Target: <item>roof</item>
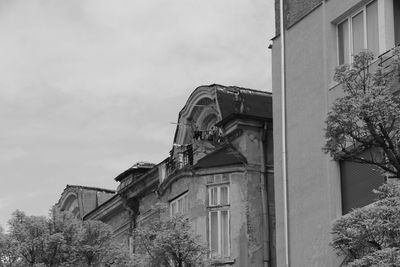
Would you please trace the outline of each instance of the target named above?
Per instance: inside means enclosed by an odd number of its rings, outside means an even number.
[[[131,167],[118,175],[118,176],[114,178],[114,180],[119,182],[131,174],[142,174],[153,168],[155,165],[155,164],[147,162],[141,161],[132,165],[132,167]]]
[[[215,101],[217,102],[218,110],[221,116],[221,122],[232,117],[232,114],[237,114],[246,115],[248,118],[251,117],[264,120],[268,119],[272,120],[272,93],[270,92],[256,90],[235,86],[226,86],[218,84],[213,84],[209,85],[198,86],[190,95],[185,105],[178,114],[178,122],[179,122],[184,111],[192,104],[190,100],[201,91],[205,89],[210,91],[210,95],[215,92]],[[174,144],[178,138],[179,124],[176,128],[174,136]]]
[[[200,159],[194,167],[194,168],[198,169],[199,168],[206,168],[231,165],[247,163],[247,162],[244,156],[230,145],[221,148],[212,152],[204,157]]]
[[[66,188],[63,190],[65,191],[70,188],[75,188],[89,190],[104,192],[109,193],[115,193],[116,191],[114,190],[101,188],[95,187],[84,186],[78,185],[69,185],[67,184]]]
[[[61,196],[56,205],[61,205],[62,202],[64,197],[68,195],[68,190],[73,189],[78,189],[94,191],[106,193],[110,194],[114,194],[117,192],[114,190],[102,188],[85,186],[77,185],[70,185],[68,183],[61,194]]]
[[[226,87],[218,85],[213,85],[216,86],[216,94],[222,120],[232,114],[245,114],[249,116],[268,119],[272,119],[272,94],[268,92],[261,91],[233,86]]]

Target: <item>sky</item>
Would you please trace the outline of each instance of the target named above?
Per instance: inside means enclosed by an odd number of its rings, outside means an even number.
[[[178,113],[193,90],[198,86],[212,84],[233,85],[271,92],[271,69],[269,43],[274,34],[274,0],[254,0],[35,0],[0,0],[0,225],[6,228],[12,212],[19,209],[30,215],[47,215],[49,210],[58,200],[67,184],[116,189],[115,177],[138,161],[159,162],[167,157],[172,144]]]

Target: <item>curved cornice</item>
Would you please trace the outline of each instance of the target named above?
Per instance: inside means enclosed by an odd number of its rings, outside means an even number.
[[[205,117],[204,113],[212,113],[216,115],[219,121],[221,117],[220,112],[216,103],[216,88],[215,84],[210,86],[201,86],[195,89],[188,99],[185,105],[181,111],[180,111],[178,124],[177,129],[177,134],[174,143],[184,145],[187,132],[191,127],[197,124],[197,120],[196,122],[191,121],[193,114],[197,112],[200,113],[195,119],[200,119]],[[203,105],[205,106],[200,106],[202,101],[204,102],[208,99],[212,102]]]
[[[187,169],[182,169],[171,175],[159,185],[158,189],[158,193],[159,195],[163,195],[169,186],[173,184],[176,181],[182,178],[183,177],[192,177],[193,175],[192,169],[190,168],[185,168]]]
[[[69,198],[73,197],[77,200],[78,199],[78,195],[75,188],[73,188],[69,187],[71,188],[66,188],[62,194],[62,195],[57,204],[61,209],[65,209],[65,205],[68,199],[71,199]]]
[[[197,88],[196,88],[189,97],[184,107],[180,113],[182,118],[183,117],[189,117],[190,115],[193,111],[196,106],[195,105],[201,100],[205,98],[208,98],[214,101],[216,97],[215,89],[214,86],[201,86]]]

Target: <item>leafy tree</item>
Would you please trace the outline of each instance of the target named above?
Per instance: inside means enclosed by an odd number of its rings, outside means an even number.
[[[78,258],[77,253],[77,248],[79,245],[79,240],[82,230],[82,221],[78,219],[68,212],[61,212],[58,208],[53,207],[50,212],[48,222],[49,235],[46,240],[45,254],[43,261],[47,266],[55,266],[71,264],[75,263],[76,259]]]
[[[107,267],[133,267],[135,262],[132,255],[126,246],[113,242],[112,242],[110,246],[108,248],[105,254],[102,258],[102,263]]]
[[[207,263],[207,257],[208,249],[201,243],[199,235],[194,234],[189,219],[182,216],[176,216],[162,220],[158,220],[149,222],[142,226],[135,229],[134,234],[136,238],[136,253],[134,257],[136,261],[137,266],[161,266],[182,267],[184,263],[194,266],[205,266]]]
[[[78,254],[81,256],[87,266],[97,266],[100,264],[102,257],[107,251],[111,244],[112,234],[112,230],[110,226],[103,223],[99,221],[83,221],[83,230],[79,242]]]
[[[17,266],[17,265],[20,261],[19,250],[18,243],[7,234],[5,234],[1,226],[0,227],[0,267],[10,267]]]
[[[382,185],[379,189],[375,191],[378,200],[372,204],[368,206],[354,210],[350,213],[342,217],[335,222],[333,228],[334,240],[331,244],[338,254],[346,256],[346,262],[348,266],[400,266],[400,184],[397,182]]]
[[[59,267],[86,266],[113,266],[117,267],[131,266],[131,257],[120,245],[112,241],[112,230],[110,226],[99,221],[82,221],[76,218],[70,213],[66,212],[62,212],[53,207],[48,218],[41,216],[28,216],[24,213],[20,211],[13,212],[13,216],[9,222],[10,226],[10,234],[4,234],[0,233],[0,266],[46,266],[51,267],[55,266]]]
[[[395,77],[398,77],[399,55],[399,50],[394,50],[393,57],[390,62],[385,68],[371,64],[374,58],[372,52],[362,52],[354,57],[354,64],[338,66],[333,80],[343,85],[344,96],[338,98],[333,104],[326,121],[326,145],[324,149],[335,159],[375,165],[387,174],[400,179],[400,98],[398,94],[394,94],[392,89]],[[369,152],[369,156],[365,156],[365,152]]]
[[[10,227],[10,233],[9,237],[14,241],[18,243],[18,251],[19,255],[23,258],[27,265],[34,266],[39,263],[42,262],[45,249],[46,240],[49,234],[47,226],[47,221],[45,217],[41,216],[27,216],[21,211],[18,210],[13,213],[13,218],[9,221]]]

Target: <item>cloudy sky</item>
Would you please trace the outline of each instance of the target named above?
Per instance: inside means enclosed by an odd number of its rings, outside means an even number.
[[[115,189],[117,185],[113,178],[136,162],[143,160],[157,163],[166,157],[172,145],[173,135],[178,114],[192,90],[201,85],[216,83],[241,86],[261,90],[271,91],[269,39],[274,36],[273,0],[30,0],[0,0],[0,191],[0,224],[4,227],[12,212],[17,209],[36,215],[46,215],[49,209],[58,199],[66,184],[75,184]]]

